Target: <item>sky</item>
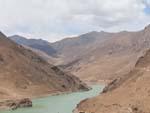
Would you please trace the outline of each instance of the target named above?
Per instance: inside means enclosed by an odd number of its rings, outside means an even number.
[[[141,30],[150,23],[150,0],[0,0],[0,30],[8,36],[18,34],[30,38],[41,38],[48,41],[53,42],[64,38],[78,35],[92,31],[101,31],[116,32],[124,30],[132,31]]]

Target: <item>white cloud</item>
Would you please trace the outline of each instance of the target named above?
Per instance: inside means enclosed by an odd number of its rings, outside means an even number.
[[[150,7],[150,0],[144,0],[145,4],[149,7]]]
[[[54,41],[60,39],[65,36],[74,35],[94,30],[105,30],[109,31],[130,30],[135,30],[140,29],[149,23],[149,19],[150,19],[149,15],[144,12],[144,9],[149,2],[149,0],[0,0],[0,15],[1,13],[0,22],[0,29],[9,35],[14,34],[19,34],[27,36],[34,38],[44,38],[50,41]]]

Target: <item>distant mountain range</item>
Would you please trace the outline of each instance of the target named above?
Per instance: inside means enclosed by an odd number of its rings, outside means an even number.
[[[54,43],[45,42],[46,44],[42,47],[49,50],[47,46],[48,45],[50,45],[50,50],[54,50],[55,51],[49,53],[48,55],[52,56],[51,61],[60,67],[66,70],[66,71],[70,71],[74,74],[81,78],[82,80],[89,81],[97,81],[101,82],[101,80],[103,80],[107,81],[112,80],[116,77],[123,75],[131,70],[139,57],[143,54],[143,52],[150,48],[150,36],[149,38],[150,30],[150,26],[147,26],[144,30],[133,32],[124,31],[116,33],[108,33],[103,31],[101,32],[95,32],[97,31],[87,33],[76,37],[68,38],[58,41]],[[29,39],[25,39],[29,41],[26,45],[22,39],[24,38],[18,38],[21,40],[19,44],[20,44],[32,47],[39,50],[38,45],[37,47],[35,43],[29,44],[33,41]],[[43,45],[38,43],[44,43],[40,40],[36,40],[39,45]],[[15,37],[16,36],[11,37],[14,41],[18,42]],[[42,51],[46,53],[46,52],[41,49],[40,50]]]
[[[40,57],[35,53],[30,50],[23,47],[23,46],[19,45],[7,38],[4,34],[0,32],[0,99],[12,99],[28,97],[35,97],[50,94],[54,94],[63,92],[67,92],[83,90],[87,90],[87,88],[85,84],[80,81],[77,77],[75,77],[71,74],[64,72],[57,67],[51,64],[50,64]],[[41,43],[45,44],[46,43],[40,40]]]
[[[49,55],[51,56],[55,56],[56,55],[56,51],[52,46],[51,48],[51,44],[48,42],[44,40],[40,39],[28,39],[24,37],[17,35],[16,35],[9,37],[9,38],[19,44],[27,46],[32,48],[37,49],[44,52]]]

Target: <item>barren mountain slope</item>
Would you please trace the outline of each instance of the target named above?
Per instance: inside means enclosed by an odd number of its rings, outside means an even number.
[[[79,111],[83,111],[86,113],[149,113],[150,111],[150,106],[149,108],[150,102],[150,86],[149,88],[150,80],[150,50],[148,50],[145,54],[144,56],[140,57],[138,61],[137,61],[133,70],[129,73],[117,79],[108,86],[105,90],[106,93],[101,94],[101,95],[91,99],[86,100],[82,102],[78,105],[78,109]]]
[[[85,55],[89,53],[94,49],[95,49],[98,44],[103,42],[105,40],[111,36],[111,33],[99,32],[98,32],[95,31],[91,32],[81,35],[77,37],[68,38],[58,41],[54,43],[52,43],[52,47],[57,51],[57,54],[59,54],[61,59],[62,59],[62,62],[58,62],[58,65],[63,65],[68,64],[73,62],[82,60],[83,55]]]
[[[9,40],[4,34],[0,33],[0,99],[17,98],[27,97],[38,96],[68,91],[72,91],[83,90],[87,89],[85,85],[77,78],[69,74],[67,74],[62,71],[55,66],[52,65],[48,63],[30,50],[28,50],[21,46]]]
[[[130,32],[124,31],[117,33],[97,32],[91,32],[72,38],[67,38],[60,41],[54,42],[56,43],[51,43],[51,47],[56,51],[56,54],[57,58],[52,56],[49,57],[51,58],[45,57],[44,55],[40,55],[47,59],[51,59],[49,61],[54,63],[60,67],[68,71],[81,78],[82,80],[87,81],[99,82],[104,81],[110,81],[117,77],[121,76],[129,72],[133,67],[137,60],[143,53],[147,48],[150,48],[150,25],[144,29],[140,31],[134,32]],[[33,40],[28,40],[31,41]]]
[[[86,81],[95,81],[108,80],[112,80],[117,77],[129,72],[133,67],[137,60],[143,53],[147,48],[150,48],[150,26],[148,26],[143,30],[135,32],[127,32],[125,31],[117,33],[95,32],[90,33],[73,39],[65,39],[59,42],[56,42],[56,44],[59,43],[58,46],[64,45],[61,48],[62,54],[62,58],[64,62],[61,67],[62,67],[76,75],[82,79]],[[60,50],[56,48],[55,48],[58,52]],[[83,42],[82,41],[85,43],[80,43],[78,42]],[[85,42],[82,40],[86,40],[86,42]],[[93,34],[97,34],[98,35],[93,35]],[[66,40],[70,40],[70,42],[68,41]]]

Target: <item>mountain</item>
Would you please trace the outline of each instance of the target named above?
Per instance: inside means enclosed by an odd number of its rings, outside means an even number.
[[[61,59],[62,62],[59,62],[57,65],[71,72],[79,77],[83,80],[93,82],[100,82],[102,81],[107,82],[111,81],[115,78],[123,75],[129,72],[134,66],[137,60],[143,53],[147,48],[150,48],[150,26],[147,26],[146,28],[140,31],[132,32],[124,31],[116,33],[108,33],[103,31],[101,32],[91,32],[77,37],[71,38],[67,38],[57,42],[53,43],[52,44],[53,48],[55,48],[57,52],[59,52]]]
[[[44,40],[40,39],[28,39],[24,37],[17,35],[13,35],[15,36],[10,36],[9,38],[19,44],[22,45],[30,47],[44,52],[48,55],[51,56],[55,56],[56,54],[56,50],[52,47],[50,43]]]
[[[66,73],[62,71],[57,67],[48,63],[40,57],[35,53],[30,50],[27,49],[22,46],[17,44],[9,39],[2,33],[0,31],[0,99],[11,99],[29,97],[34,97],[39,96],[64,92],[68,92],[82,90],[87,90],[87,88],[85,84],[81,82],[78,78],[68,73]]]
[[[56,65],[63,69],[70,72],[86,82],[109,82],[129,72],[134,66],[139,57],[143,54],[143,52],[149,48],[150,48],[150,25],[146,27],[143,30],[134,32],[124,31],[116,33],[110,33],[102,31],[100,32],[93,31],[76,37],[68,38],[58,41],[54,43],[50,43],[51,47],[55,50],[56,50],[56,56],[58,57],[53,56],[50,58],[50,62],[52,62]]]
[[[101,43],[107,39],[107,37],[111,35],[111,33],[100,32],[92,31],[94,32],[89,32],[89,33],[78,36],[79,37],[66,38],[62,40],[58,41],[54,43],[52,43],[52,47],[60,54],[61,54],[62,62],[63,60],[62,64],[66,64],[78,59],[81,59],[82,56],[88,53],[93,49],[94,49],[93,46],[95,46],[99,43]]]
[[[144,54],[144,55],[139,58],[136,63],[133,69],[127,74],[119,78],[118,78],[112,82],[106,87],[101,95],[91,99],[88,99],[83,101],[78,105],[78,109],[79,113],[123,113],[149,113],[150,109],[149,107],[150,101],[150,86],[149,88],[150,80],[150,50],[147,50]]]

